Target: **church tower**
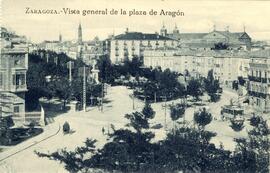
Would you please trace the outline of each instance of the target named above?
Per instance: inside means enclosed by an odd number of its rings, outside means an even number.
[[[179,34],[179,30],[176,24],[175,23],[175,27],[173,31],[173,34]]]
[[[78,29],[78,43],[81,44],[82,44],[82,29],[81,24],[80,22]]]
[[[61,44],[62,40],[62,36],[60,32],[59,37],[59,41]]]
[[[164,23],[163,21],[163,25],[160,31],[160,35],[165,36],[167,35],[167,30],[164,24]]]

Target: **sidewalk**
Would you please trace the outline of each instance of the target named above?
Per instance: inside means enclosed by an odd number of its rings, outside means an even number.
[[[33,146],[58,134],[60,130],[60,126],[59,123],[53,123],[48,125],[43,128],[44,132],[39,135],[29,139],[17,145],[11,147],[7,149],[2,152],[0,152],[0,162],[1,162],[15,155],[20,152],[25,150]]]

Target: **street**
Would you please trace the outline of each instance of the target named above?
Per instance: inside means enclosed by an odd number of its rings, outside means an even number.
[[[40,171],[37,173],[58,172],[68,172],[64,169],[64,165],[56,161],[50,160],[47,158],[40,158],[33,152],[35,151],[47,153],[48,152],[53,152],[65,148],[70,151],[74,150],[77,146],[82,146],[87,137],[88,138],[98,139],[97,147],[102,147],[106,141],[106,136],[102,134],[102,128],[104,127],[106,133],[110,128],[110,124],[112,124],[117,128],[123,127],[128,122],[124,117],[125,114],[133,111],[133,102],[132,97],[128,96],[132,93],[132,91],[122,86],[108,88],[108,93],[105,98],[106,102],[102,112],[96,108],[88,108],[86,112],[64,113],[54,118],[54,122],[51,123],[50,126],[62,126],[65,121],[69,122],[71,129],[73,133],[65,135],[61,131],[55,135],[14,155],[0,162],[0,167],[1,173],[22,173],[35,172]],[[210,103],[209,105],[211,113],[218,119],[213,121],[205,128],[217,133],[217,136],[212,139],[212,142],[219,146],[221,141],[226,149],[234,150],[234,145],[233,138],[238,137],[242,137],[246,135],[246,131],[245,129],[240,132],[235,132],[229,127],[229,123],[219,120],[218,118],[220,111],[220,107],[225,104],[229,104],[231,98],[236,97],[236,93],[225,90],[219,102],[215,103]],[[150,122],[152,126],[157,123],[164,125],[165,119],[165,109],[161,106],[165,103],[153,103],[152,106],[156,113],[155,118]],[[154,131],[156,136],[155,140],[165,139],[166,133],[163,128]],[[185,120],[192,122],[193,118],[194,108],[191,107],[186,110]],[[134,98],[134,106],[136,110],[140,111],[144,105],[142,101]],[[166,121],[168,128],[172,127],[172,123],[170,116],[169,108],[166,109]],[[43,133],[38,137],[41,138],[47,133],[53,133],[58,129],[54,128],[45,128]],[[23,143],[13,147],[12,150],[20,149],[24,142]],[[33,138],[26,141],[28,143],[34,142],[37,139]],[[8,150],[0,154],[0,157],[6,152],[11,149]],[[177,103],[176,99],[173,103]],[[169,104],[173,101],[166,103]]]

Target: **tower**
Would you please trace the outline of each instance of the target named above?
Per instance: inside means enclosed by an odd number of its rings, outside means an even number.
[[[82,29],[81,24],[80,22],[78,29],[78,43],[81,44],[82,44]]]
[[[163,25],[160,31],[160,35],[165,36],[167,35],[167,30],[164,24],[164,23],[163,21]]]
[[[59,41],[61,44],[62,40],[62,36],[60,32],[59,37]]]
[[[179,30],[175,22],[175,27],[173,31],[173,34],[179,34]]]

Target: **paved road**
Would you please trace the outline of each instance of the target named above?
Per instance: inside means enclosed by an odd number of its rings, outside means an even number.
[[[97,147],[101,147],[106,141],[106,136],[103,135],[101,130],[103,126],[107,131],[110,124],[114,124],[117,128],[122,127],[128,122],[124,117],[125,114],[133,111],[133,104],[132,100],[129,96],[132,92],[124,87],[112,87],[108,92],[106,99],[108,103],[104,106],[104,111],[102,112],[97,109],[91,109],[91,111],[85,112],[65,113],[55,118],[53,124],[57,123],[61,125],[66,121],[68,121],[74,133],[67,135],[60,133],[38,144],[28,148],[13,156],[8,158],[2,162],[0,162],[0,173],[27,173],[31,172],[40,173],[46,173],[51,172],[55,173],[66,172],[63,165],[58,162],[50,160],[46,158],[39,158],[33,151],[46,152],[53,152],[63,148],[73,151],[77,146],[82,146],[86,138],[90,137],[98,140]],[[219,144],[220,141],[224,141],[225,148],[232,148],[230,140],[236,135],[228,126],[227,122],[214,121],[207,127],[211,130],[217,131],[218,135],[213,142]],[[220,102],[210,105],[212,113],[220,112],[220,106],[229,103],[230,98],[234,97],[235,94],[225,90]],[[153,123],[164,123],[164,110],[161,105],[163,103],[156,103],[151,105],[156,112],[155,120],[151,121]],[[161,129],[159,130],[155,130],[156,134],[156,140],[163,139],[167,134]],[[186,111],[186,119],[192,120],[194,109],[191,108]],[[139,100],[135,100],[135,109],[140,111],[144,104]],[[167,122],[170,126],[172,123],[169,117],[169,112],[167,112]],[[227,145],[226,141],[230,141]]]

